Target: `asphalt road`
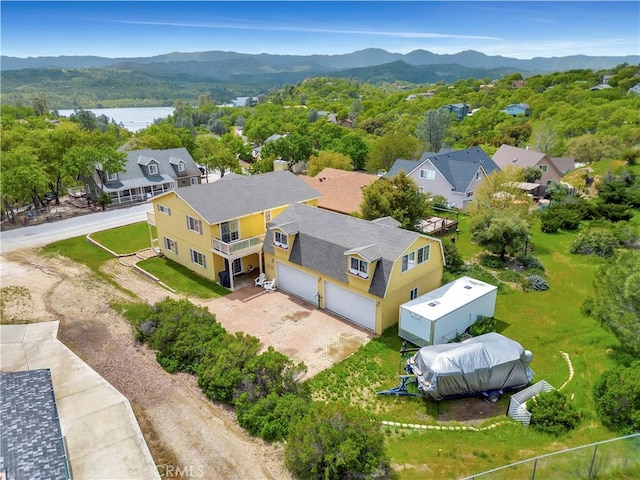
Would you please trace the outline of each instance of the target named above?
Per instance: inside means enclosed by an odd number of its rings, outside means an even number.
[[[97,212],[50,223],[28,226],[0,232],[0,253],[5,253],[19,248],[44,245],[49,243],[90,233],[146,220],[146,212],[151,211],[152,205],[146,203],[131,207]]]

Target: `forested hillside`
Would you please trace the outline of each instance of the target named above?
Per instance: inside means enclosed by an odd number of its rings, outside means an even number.
[[[525,79],[515,73],[496,81],[486,78],[422,84],[398,81],[373,84],[337,77],[314,77],[253,97],[252,107],[216,107],[217,99],[210,91],[201,91],[195,101],[172,101],[176,110],[173,116],[133,135],[105,118],[99,118],[87,111],[54,122],[49,112],[52,101],[45,92],[2,101],[2,193],[5,205],[38,202],[47,191],[61,192],[64,186],[72,185],[80,172],[91,168],[92,162],[85,158],[99,154],[108,157],[128,140],[128,149],[186,147],[196,160],[213,168],[239,170],[238,158],[252,162],[250,143],[261,146],[273,133],[286,136],[263,146],[260,162],[250,164],[254,172],[272,170],[274,159],[280,157],[290,162],[314,162],[314,169],[338,160],[332,154],[341,154],[351,162],[349,167],[374,172],[388,169],[396,158],[416,158],[424,151],[438,151],[441,147],[462,148],[479,145],[491,156],[501,144],[530,148],[556,156],[573,156],[577,162],[593,162],[606,158],[631,159],[640,146],[640,96],[627,91],[639,81],[638,66],[623,65],[609,71],[608,89],[592,90],[592,86],[600,83],[603,72],[582,70],[534,76]],[[102,96],[104,90],[125,91],[132,97],[146,98],[147,87],[153,88],[155,84],[143,75],[118,77],[114,72],[103,71],[94,90],[96,103],[109,106],[109,97]],[[77,93],[74,71],[60,71],[58,79],[67,89],[58,91],[68,99]],[[531,116],[512,116],[503,112],[507,105],[526,102],[531,109]],[[442,115],[444,106],[465,103],[470,111],[468,116]],[[242,128],[247,144],[231,132],[237,127]],[[171,91],[166,91],[167,104],[172,98]]]

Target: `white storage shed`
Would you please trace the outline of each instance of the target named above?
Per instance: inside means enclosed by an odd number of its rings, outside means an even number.
[[[481,316],[491,317],[494,315],[497,295],[497,287],[493,285],[465,276],[406,303],[400,306],[398,336],[420,347],[428,345],[444,344],[461,334]]]

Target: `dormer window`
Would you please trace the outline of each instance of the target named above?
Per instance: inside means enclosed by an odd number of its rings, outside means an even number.
[[[185,162],[184,161],[180,161],[178,164],[178,171],[181,172],[185,172],[186,168]]]
[[[107,175],[107,181],[110,182],[117,181],[118,179],[117,173],[112,173],[108,172]]]
[[[153,163],[150,163],[148,166],[148,170],[150,175],[157,175],[158,173],[158,168],[157,164]]]
[[[362,278],[368,278],[368,269],[369,263],[359,258],[355,257],[350,257],[349,273],[358,276]]]
[[[276,231],[274,233],[274,245],[275,245],[283,249],[288,249],[288,236],[282,232]]]

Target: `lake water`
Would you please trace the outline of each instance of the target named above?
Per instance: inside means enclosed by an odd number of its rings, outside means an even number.
[[[151,125],[155,119],[165,118],[174,112],[174,107],[136,107],[134,108],[105,108],[85,109],[94,113],[96,116],[105,115],[131,132],[136,132]],[[67,110],[58,110],[59,115],[67,117],[74,113],[74,110],[71,109]]]
[[[153,123],[155,119],[162,119],[174,113],[174,107],[134,107],[132,108],[96,108],[84,109],[93,112],[96,116],[105,115],[131,132],[136,132],[149,126]],[[238,97],[226,104],[220,106],[238,107],[245,106],[246,100],[250,97]],[[74,113],[74,109],[66,109],[62,110],[58,110],[59,115],[67,117]]]

